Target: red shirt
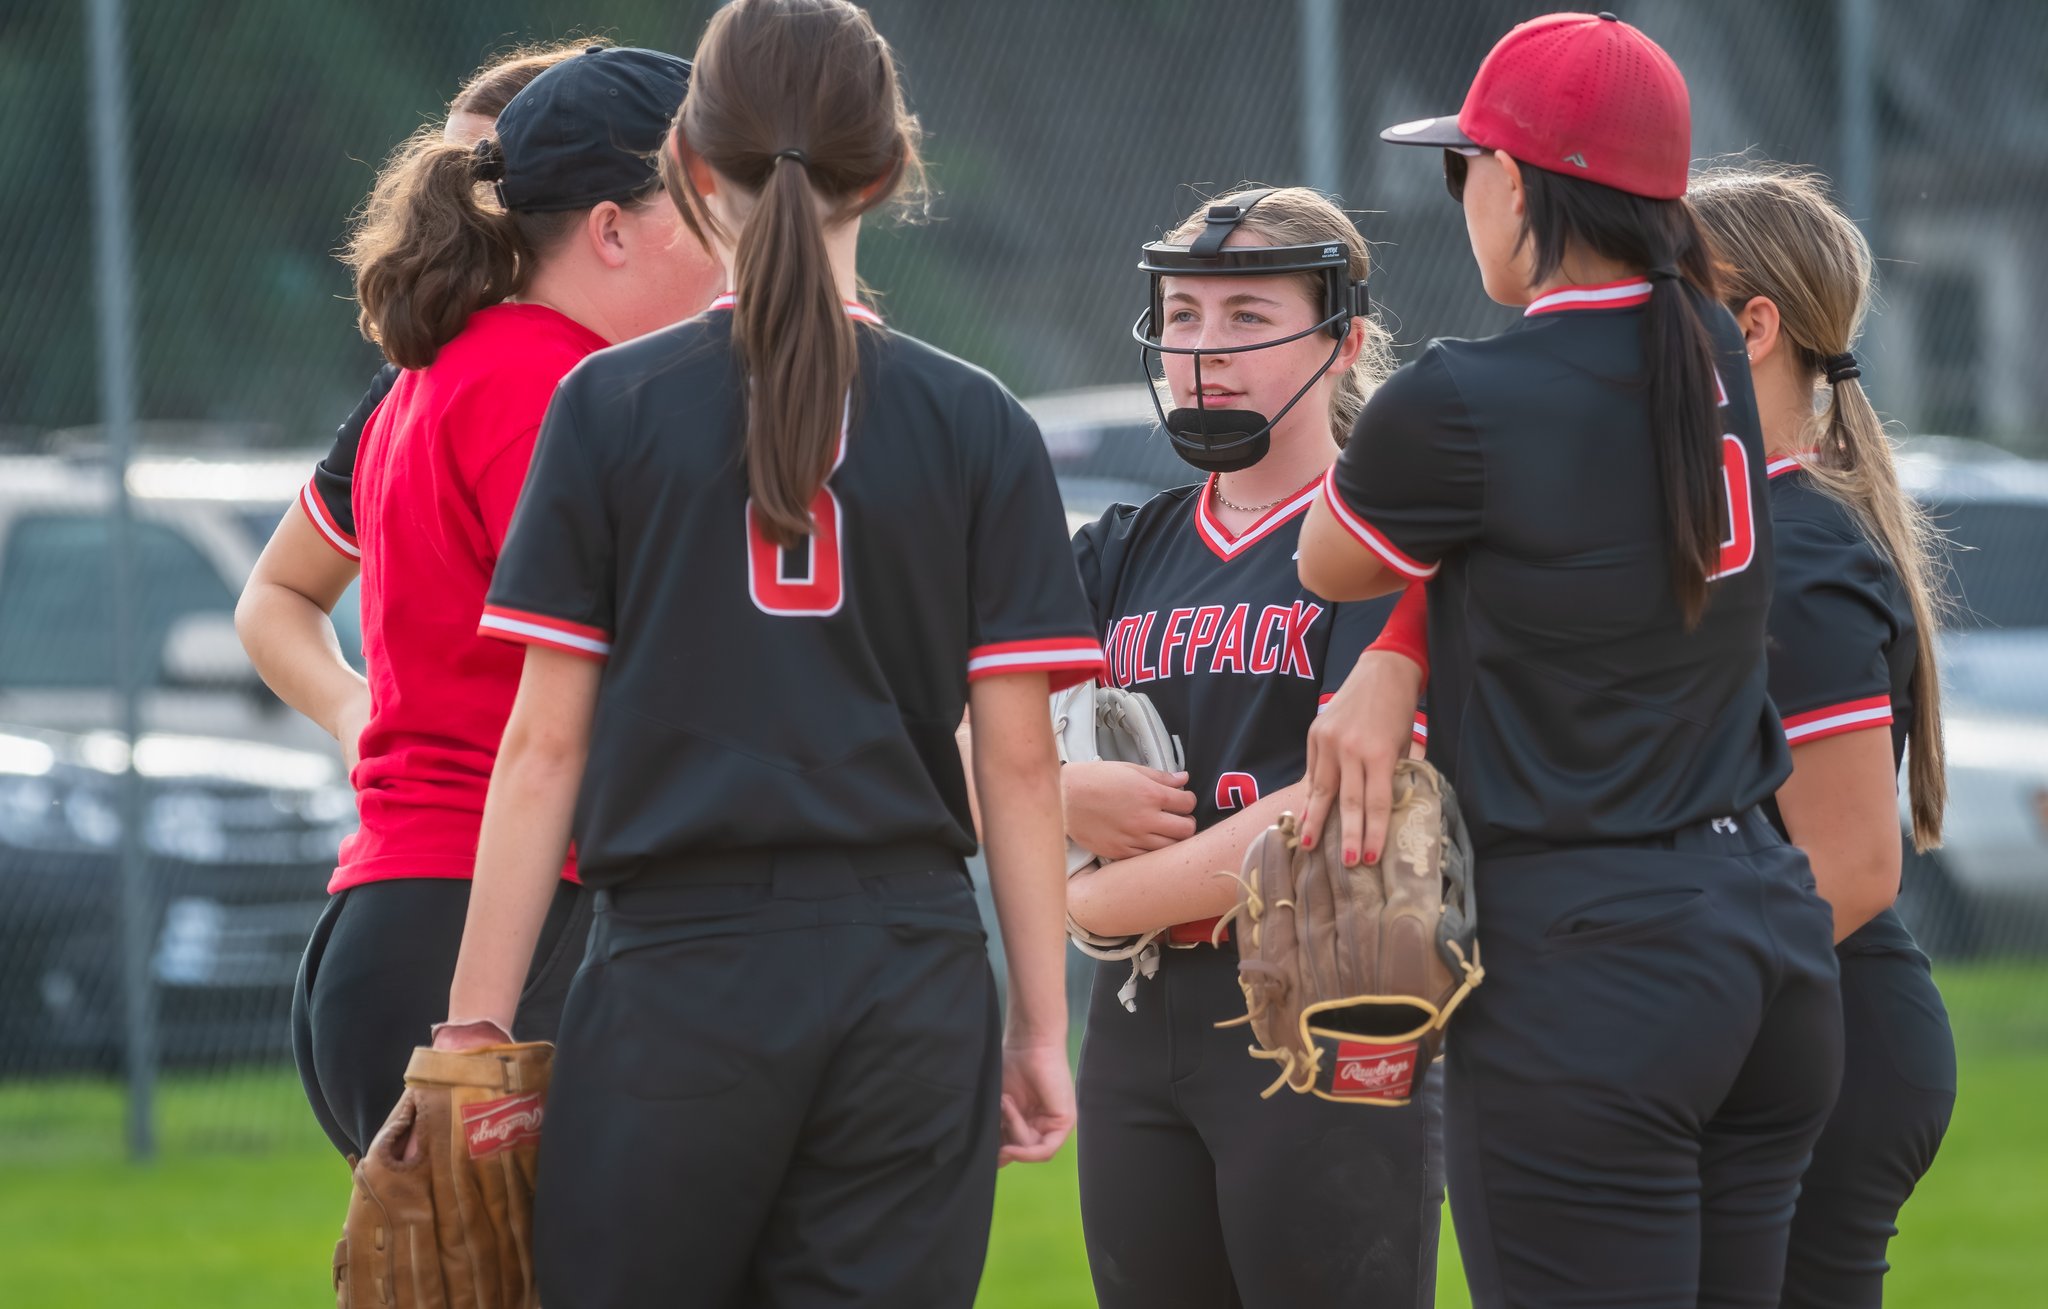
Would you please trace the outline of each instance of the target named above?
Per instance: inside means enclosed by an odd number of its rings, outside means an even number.
[[[556,311],[537,305],[499,305],[476,313],[426,370],[404,372],[364,428],[351,492],[356,544],[360,550],[362,628],[373,709],[351,780],[357,791],[361,828],[343,843],[329,892],[382,879],[471,876],[489,777],[522,670],[523,648],[477,636],[477,620],[527,472],[539,427],[559,379],[607,341]],[[573,854],[563,874],[574,878]]]

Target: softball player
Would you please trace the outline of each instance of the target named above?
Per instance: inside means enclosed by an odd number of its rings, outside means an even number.
[[[1161,415],[1175,448],[1208,477],[1135,506],[1117,505],[1075,537],[1074,552],[1116,684],[1144,691],[1183,745],[1188,772],[1172,778],[1118,762],[1072,763],[1061,771],[1069,836],[1115,862],[1069,882],[1069,910],[1079,924],[1112,936],[1170,927],[1156,975],[1140,985],[1128,963],[1099,965],[1079,1075],[1081,1203],[1092,1276],[1102,1306],[1431,1306],[1442,1189],[1438,1098],[1395,1109],[1367,1109],[1293,1095],[1261,1100],[1271,1069],[1246,1057],[1244,1030],[1216,1026],[1244,1012],[1234,943],[1211,935],[1237,888],[1214,870],[1240,866],[1247,845],[1285,810],[1302,808],[1303,733],[1383,622],[1389,601],[1333,605],[1300,585],[1294,562],[1302,518],[1354,417],[1389,368],[1389,338],[1369,313],[1367,247],[1343,212],[1312,190],[1245,190],[1204,208],[1144,254],[1156,289],[1138,337],[1160,353],[1174,411]]]
[[[454,962],[488,773],[519,674],[517,656],[472,631],[522,481],[538,424],[555,381],[588,352],[680,318],[705,302],[716,280],[713,266],[682,242],[648,160],[683,93],[686,63],[654,52],[600,49],[555,63],[505,108],[493,137],[469,148],[423,132],[386,167],[350,249],[366,331],[403,370],[368,418],[347,477],[320,471],[299,500],[307,522],[288,519],[256,568],[240,624],[255,665],[286,700],[333,727],[349,756],[362,822],[346,843],[303,966],[294,1042],[315,1114],[344,1154],[360,1154],[392,1107],[409,1053],[438,1014]],[[573,886],[556,894],[521,1034],[550,1035],[579,941]],[[324,613],[360,568],[368,689],[341,661]],[[309,524],[337,561],[309,565]],[[481,203],[482,187],[495,182],[502,207]],[[300,604],[277,603],[279,589],[299,594]]]
[[[1303,528],[1301,577],[1313,591],[1346,600],[1427,579],[1432,672],[1429,756],[1457,787],[1474,842],[1485,982],[1455,1019],[1445,1055],[1447,1171],[1461,1250],[1477,1305],[1776,1305],[1798,1183],[1841,1078],[1841,1018],[1828,912],[1805,861],[1759,811],[1789,773],[1789,750],[1767,695],[1764,638],[1774,564],[1763,445],[1740,332],[1718,303],[1711,254],[1684,197],[1691,140],[1685,83],[1661,49],[1610,15],[1557,14],[1518,26],[1486,58],[1458,116],[1392,127],[1385,139],[1440,147],[1490,297],[1525,309],[1519,328],[1480,341],[1437,341],[1374,394]],[[1363,711],[1337,702],[1310,733],[1315,799],[1361,790],[1366,761],[1340,724]]]
[[[584,361],[556,393],[481,627],[530,648],[491,788],[443,1049],[503,1039],[573,821],[582,875],[601,892],[590,952],[571,990],[555,1062],[535,1223],[540,1298],[555,1309],[621,1305],[969,1305],[984,1258],[998,1159],[1048,1159],[1073,1121],[1062,976],[1064,867],[1048,690],[1097,676],[1103,659],[1074,569],[1043,439],[1023,409],[989,375],[891,330],[855,297],[859,215],[921,179],[917,124],[902,104],[892,54],[863,11],[841,0],[736,0],[711,18],[663,168],[683,220],[725,260],[732,289],[706,315]],[[954,730],[970,700],[978,728],[973,757],[1011,983],[1007,1033],[999,1032],[995,991],[964,859],[975,846]]]
[[[288,512],[273,537],[265,578],[244,592],[244,636],[259,638],[281,625],[286,642],[310,627],[315,650],[282,649],[279,692],[288,702],[336,736],[351,771],[358,759],[360,729],[368,719],[369,686],[351,670],[336,671],[333,659],[298,657],[325,653],[327,618],[335,602],[358,575],[351,483],[361,437],[370,417],[398,379],[399,366],[388,361],[381,366],[358,404],[337,430],[332,447],[316,467],[294,511]],[[440,133],[443,142],[468,148],[495,132],[496,119],[513,98],[546,68],[592,48],[592,42],[523,46],[475,72],[450,103]],[[299,621],[268,622],[261,609],[274,604]],[[314,685],[300,686],[300,677],[313,679]]]
[[[1957,1076],[1952,1033],[1927,961],[1892,908],[1902,860],[1895,784],[1909,739],[1913,838],[1920,849],[1938,842],[1945,798],[1931,530],[1919,508],[1898,486],[1884,429],[1858,384],[1860,367],[1851,351],[1871,294],[1872,260],[1865,239],[1810,172],[1738,167],[1696,177],[1688,194],[1726,268],[1722,295],[1746,337],[1768,455],[1769,496],[1776,535],[1776,585],[1770,617],[1770,687],[1792,748],[1793,772],[1766,807],[1778,829],[1807,853],[1822,895],[1832,906],[1843,1003],[1845,1068],[1840,1095],[1801,1183],[1781,1304],[1790,1309],[1879,1305],[1897,1213],[1933,1160],[1953,1110]],[[1816,388],[1827,387],[1826,411],[1816,416]]]

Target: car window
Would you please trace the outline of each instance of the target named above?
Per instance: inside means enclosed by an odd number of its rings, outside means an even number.
[[[0,556],[0,688],[53,688],[110,686],[114,683],[111,548],[112,521],[96,514],[30,515],[17,519]],[[143,654],[142,679],[147,686],[160,683],[163,641],[172,623],[190,613],[215,613],[231,618],[236,596],[229,583],[188,538],[159,522],[134,521],[140,612],[134,635]]]
[[[1065,423],[1051,422],[1040,425],[1056,474],[1062,479],[1125,483],[1147,488],[1147,495],[1161,489],[1193,483],[1202,476],[1178,457],[1156,422]]]
[[[1980,502],[1931,503],[1928,510],[1949,541],[1948,557],[1952,571],[1949,582],[1956,605],[1947,625],[1960,629],[2011,629],[2048,627],[2048,587],[2042,584],[2042,561],[2048,558],[2048,504]]]

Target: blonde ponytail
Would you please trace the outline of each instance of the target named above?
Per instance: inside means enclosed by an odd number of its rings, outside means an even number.
[[[1939,845],[1946,793],[1937,635],[1946,603],[1939,583],[1942,538],[1920,506],[1900,488],[1890,440],[1853,369],[1828,366],[1853,347],[1868,308],[1874,277],[1872,254],[1859,229],[1830,199],[1823,179],[1807,170],[1774,165],[1749,165],[1716,169],[1696,178],[1688,193],[1721,258],[1724,301],[1737,310],[1757,296],[1777,306],[1782,334],[1803,372],[1830,391],[1825,411],[1814,419],[1806,470],[1816,486],[1849,509],[1867,536],[1891,562],[1906,594],[1916,626],[1918,646],[1912,681],[1914,712],[1909,726],[1908,781],[1914,846],[1922,851]]]

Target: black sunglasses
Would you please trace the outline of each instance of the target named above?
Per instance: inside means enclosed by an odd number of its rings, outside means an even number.
[[[1458,149],[1447,148],[1443,150],[1444,160],[1444,172],[1446,188],[1454,202],[1462,204],[1468,172],[1468,155]]]

